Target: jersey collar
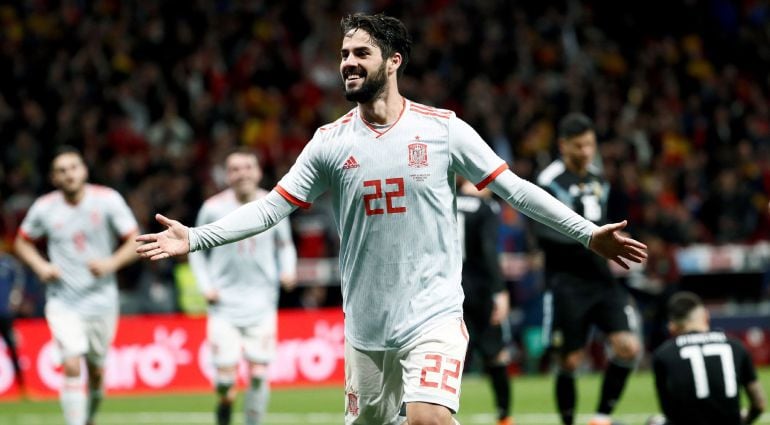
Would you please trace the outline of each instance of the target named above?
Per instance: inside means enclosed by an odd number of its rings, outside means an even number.
[[[404,97],[402,97],[402,109],[399,115],[395,121],[388,127],[384,129],[379,129],[368,122],[364,119],[359,108],[358,114],[357,114],[360,120],[371,132],[375,133],[375,138],[379,138],[387,133],[397,125],[407,109],[409,108],[409,101]]]

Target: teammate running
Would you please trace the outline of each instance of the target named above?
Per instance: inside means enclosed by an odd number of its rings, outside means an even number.
[[[28,212],[21,225],[15,241],[15,252],[36,274],[40,281],[46,284],[46,299],[45,314],[50,330],[62,357],[64,378],[60,388],[60,400],[67,425],[91,424],[103,396],[103,369],[109,347],[116,330],[119,307],[116,271],[137,259],[135,238],[138,233],[136,220],[122,197],[115,190],[102,186],[87,184],[88,171],[80,153],[72,147],[65,146],[58,149],[51,166],[52,181],[57,190],[38,198]],[[81,381],[81,361],[84,357],[88,372],[88,397]],[[35,241],[47,238],[47,259],[36,249]]]
[[[290,289],[295,283],[296,256],[288,220],[282,220],[278,225],[260,234],[235,243],[210,250],[190,253],[189,260],[199,288],[208,302],[207,336],[216,368],[215,385],[219,398],[216,415],[218,425],[230,425],[232,405],[235,400],[238,362],[243,355],[248,362],[249,382],[244,403],[244,424],[249,425],[260,425],[266,411],[269,396],[268,367],[275,351],[277,305],[280,283]],[[243,150],[234,152],[227,156],[225,166],[229,188],[208,199],[199,211],[196,224],[200,226],[213,222],[244,204],[263,197],[268,193],[258,186],[262,173],[254,152]]]

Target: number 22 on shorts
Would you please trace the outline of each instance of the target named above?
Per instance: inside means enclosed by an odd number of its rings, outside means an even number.
[[[460,380],[462,361],[437,354],[426,354],[424,358],[427,365],[423,367],[421,371],[420,382],[420,387],[438,388],[456,395],[458,391],[457,387]]]

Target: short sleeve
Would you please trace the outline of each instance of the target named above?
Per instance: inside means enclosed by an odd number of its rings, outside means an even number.
[[[451,159],[451,169],[475,184],[478,189],[483,189],[501,173],[507,169],[508,165],[490,148],[473,128],[462,120],[453,115],[448,121],[448,134]]]
[[[328,173],[324,165],[321,148],[322,140],[317,130],[315,135],[302,151],[295,163],[284,177],[278,183],[275,190],[291,203],[301,208],[309,208],[314,200],[328,189],[329,185]]]
[[[138,229],[138,224],[132,212],[123,198],[117,191],[113,191],[110,197],[110,220],[113,227],[121,238],[125,238],[130,233]]]
[[[43,237],[46,236],[46,231],[42,220],[43,214],[43,208],[40,200],[36,200],[28,211],[19,228],[19,235],[27,240],[34,241]]]

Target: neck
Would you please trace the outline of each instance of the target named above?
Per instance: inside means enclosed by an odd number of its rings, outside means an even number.
[[[374,99],[365,103],[359,103],[359,108],[363,119],[370,123],[377,124],[387,124],[395,122],[401,114],[405,105],[405,101],[404,97],[400,95],[395,84],[391,83],[385,91]]]
[[[586,167],[582,168],[572,163],[565,161],[565,167],[571,172],[576,175],[580,177],[584,177],[588,172],[588,167]]]
[[[710,328],[708,324],[696,323],[692,323],[694,324],[689,324],[683,327],[681,332],[679,333],[690,333],[695,332],[702,333],[710,331]]]
[[[256,195],[257,191],[255,190],[243,193],[245,192],[235,192],[235,196],[238,201],[243,204],[253,201],[256,197]]]
[[[70,193],[62,191],[65,201],[70,204],[75,205],[79,203],[83,198],[85,194],[85,185],[79,190],[74,192],[70,192]]]

